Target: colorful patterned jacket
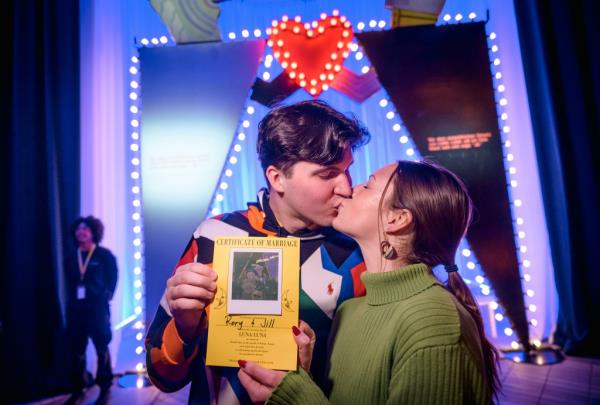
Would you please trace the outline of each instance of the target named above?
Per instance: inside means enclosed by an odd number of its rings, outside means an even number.
[[[325,375],[328,334],[336,308],[347,299],[364,294],[365,290],[359,275],[366,269],[359,249],[354,241],[330,228],[321,228],[316,231],[304,230],[292,235],[278,225],[268,203],[268,192],[260,190],[257,203],[249,203],[247,211],[238,211],[211,218],[202,222],[193,235],[177,265],[195,262],[211,265],[213,261],[214,238],[219,236],[286,237],[297,237],[301,239],[300,250],[301,280],[300,303],[300,319],[304,320],[315,330],[317,337],[311,369],[315,381],[321,385]],[[252,403],[237,377],[238,368],[205,366],[206,332],[194,344],[184,344],[178,335],[164,295],[146,337],[147,367],[149,377],[158,388],[167,392],[179,390],[191,381],[189,404],[241,404]]]

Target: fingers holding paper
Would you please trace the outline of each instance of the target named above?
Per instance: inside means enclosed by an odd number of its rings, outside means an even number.
[[[283,379],[287,373],[283,371],[267,369],[253,362],[241,360],[239,361],[240,369],[238,372],[238,376],[242,384],[247,391],[252,401],[261,403],[266,401],[271,395],[275,388]]]
[[[216,289],[216,284],[217,274],[209,266],[198,263],[188,263],[177,268],[174,275],[167,282],[166,297],[169,308],[173,316],[179,335],[186,341],[192,340],[198,329],[202,314],[202,312],[206,307],[213,300]]]
[[[240,381],[247,391],[253,402],[264,402],[269,398],[274,390],[284,378],[287,372],[276,370],[267,369],[255,363],[249,361],[239,360],[240,369],[238,375]],[[298,358],[300,367],[309,372],[311,363],[314,346],[316,341],[316,337],[315,333],[306,322],[300,320],[299,327],[293,326],[292,330],[295,342],[298,346]]]
[[[292,327],[295,342],[298,346],[298,355],[299,365],[306,371],[310,373],[313,352],[316,339],[316,334],[307,323],[301,320],[298,327]]]

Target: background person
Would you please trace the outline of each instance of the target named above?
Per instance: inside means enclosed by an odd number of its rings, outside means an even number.
[[[116,287],[118,271],[115,257],[109,250],[99,245],[103,237],[104,227],[100,219],[90,216],[77,218],[71,225],[70,232],[77,247],[66,259],[65,270],[67,293],[67,333],[71,350],[71,365],[73,385],[73,394],[69,401],[76,401],[88,384],[88,373],[86,369],[86,350],[88,338],[92,339],[97,355],[97,372],[95,382],[101,387],[100,402],[106,397],[111,386],[113,376],[108,345],[112,338],[109,303],[112,299]]]

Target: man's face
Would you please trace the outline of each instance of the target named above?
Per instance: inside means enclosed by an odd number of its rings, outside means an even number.
[[[89,243],[93,241],[93,235],[91,229],[83,222],[78,225],[78,226],[75,231],[75,236],[77,241],[81,244],[85,243]]]
[[[352,190],[352,181],[348,171],[350,166],[354,162],[352,153],[349,148],[344,154],[343,159],[336,164],[325,166],[309,162],[297,162],[290,169],[289,176],[283,176],[284,191],[282,195],[282,200],[286,205],[290,214],[308,224],[314,224],[320,226],[331,226],[332,221],[337,215],[337,209],[342,200],[351,196]]]

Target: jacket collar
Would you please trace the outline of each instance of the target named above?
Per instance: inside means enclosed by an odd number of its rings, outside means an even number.
[[[303,239],[317,239],[325,237],[324,233],[328,233],[331,228],[321,228],[313,229],[305,228],[293,233],[288,232],[284,227],[280,226],[269,204],[269,192],[265,187],[258,191],[257,202],[248,204],[249,208],[253,206],[257,207],[262,213],[264,220],[263,227],[266,231],[273,232],[278,237],[295,237]]]

